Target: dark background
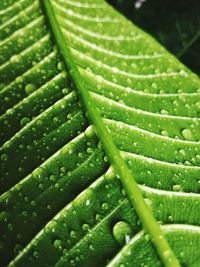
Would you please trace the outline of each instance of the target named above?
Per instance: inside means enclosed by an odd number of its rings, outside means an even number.
[[[142,0],[106,0],[111,4],[119,11],[141,28],[153,36],[170,51],[174,54],[187,66],[195,72],[200,75],[200,0]]]

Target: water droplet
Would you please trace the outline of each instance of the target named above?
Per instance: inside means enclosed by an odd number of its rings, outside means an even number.
[[[144,237],[146,241],[149,241],[151,239],[149,234],[145,234]]]
[[[90,154],[92,153],[92,148],[88,147],[90,148],[87,148],[87,153]]]
[[[163,109],[160,111],[161,114],[166,115],[168,114],[168,111]]]
[[[62,249],[62,241],[58,239],[56,239],[53,244],[54,248],[58,249]]]
[[[89,198],[86,202],[86,206],[89,206],[90,205],[90,201]]]
[[[180,148],[179,153],[183,156],[185,156],[186,155],[185,150],[181,149]]]
[[[20,56],[18,55],[13,55],[10,59],[11,62],[16,62],[20,60]]]
[[[14,251],[14,255],[16,256],[23,250],[23,246],[19,244],[16,244],[13,251]]]
[[[108,204],[107,203],[103,203],[102,205],[102,209],[106,210],[107,208],[108,210]]]
[[[67,88],[63,88],[62,91],[63,94],[66,95],[69,93],[69,89]]]
[[[93,128],[92,127],[88,127],[85,131],[85,136],[89,138],[91,138],[93,135]]]
[[[67,118],[69,121],[72,117],[72,114],[70,113],[68,115],[67,113]]]
[[[182,130],[182,134],[184,138],[184,139],[189,140],[193,140],[193,135],[190,129],[184,129]]]
[[[20,125],[23,126],[24,126],[31,121],[30,120],[28,117],[23,117],[20,121]]]
[[[7,226],[9,231],[12,231],[13,229],[13,224],[9,223],[8,226]]]
[[[177,191],[177,192],[181,191],[181,185],[180,185],[176,184],[178,185],[173,185],[173,191]]]
[[[9,213],[5,211],[2,211],[0,214],[0,221],[3,222],[7,222],[9,218]]]
[[[83,223],[82,228],[84,231],[88,231],[90,228],[88,224],[84,224]]]
[[[94,251],[94,248],[92,244],[90,244],[88,248],[90,249],[88,250]]]
[[[8,155],[6,154],[2,154],[1,157],[2,162],[3,161],[7,161],[8,159]]]
[[[78,155],[79,158],[82,158],[83,157],[83,153],[79,152]]]
[[[70,237],[73,238],[77,237],[76,236],[76,232],[72,230],[70,233]]]
[[[168,262],[171,262],[172,260],[171,254],[170,250],[166,250],[165,252],[164,250],[164,255]]]
[[[57,65],[58,70],[61,71],[63,70],[63,63],[61,62],[60,61]]]
[[[166,130],[162,130],[161,133],[161,135],[166,136],[168,136],[168,132]]]
[[[120,221],[116,223],[113,228],[113,235],[115,239],[120,245],[124,245],[127,241],[128,240],[129,242],[131,235],[132,237],[133,231],[130,224],[124,221]]]
[[[27,84],[25,87],[25,91],[27,95],[29,95],[35,91],[36,90],[36,86],[33,84]]]

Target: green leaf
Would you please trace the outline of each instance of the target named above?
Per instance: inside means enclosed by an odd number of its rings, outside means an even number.
[[[2,145],[1,150],[1,213],[0,217],[1,229],[1,257],[3,265],[18,266],[109,266],[162,266],[178,266],[167,241],[183,266],[198,266],[200,240],[199,233],[199,190],[200,156],[199,106],[200,98],[199,89],[200,83],[199,78],[184,66],[153,39],[124,18],[103,1],[72,1],[68,0],[44,1],[45,7],[39,2],[5,0],[0,3],[2,24],[1,28],[0,69],[2,88],[0,92],[1,115],[0,120]],[[162,230],[154,220],[152,215],[163,225]],[[140,191],[134,182],[134,178],[139,185]]]
[[[127,1],[107,0],[116,8],[139,26],[155,37],[160,43],[164,45],[181,60],[181,61],[198,74],[200,74],[199,54],[200,52],[200,20],[199,16],[200,8],[200,3],[198,0],[188,1],[189,0],[176,1],[170,0],[162,2],[158,0],[134,1],[131,0]]]

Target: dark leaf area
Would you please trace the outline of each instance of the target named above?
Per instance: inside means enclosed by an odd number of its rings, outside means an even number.
[[[198,74],[200,74],[200,62],[199,58],[200,50],[200,0],[181,0],[177,1],[171,0],[166,1],[154,0],[139,1],[127,0],[108,0],[114,7],[130,19],[140,27],[152,35],[162,44],[178,57],[181,61]]]

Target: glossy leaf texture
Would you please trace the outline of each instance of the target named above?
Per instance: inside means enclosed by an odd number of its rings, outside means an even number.
[[[0,4],[1,25],[0,30],[0,73],[1,83],[0,100],[1,156],[0,204],[1,208],[0,221],[0,256],[2,266],[153,266],[163,266],[147,234],[143,232],[138,216],[129,202],[114,169],[109,163],[101,144],[87,118],[87,111],[83,108],[74,88],[74,83],[66,71],[40,1],[16,0],[2,0]],[[103,1],[97,0],[78,1],[64,0],[53,0],[52,3],[61,29],[69,45],[86,90],[90,92],[108,130],[125,161],[136,178],[146,202],[157,220],[161,224],[167,239],[182,266],[199,266],[200,253],[200,213],[199,209],[200,199],[199,193],[200,189],[200,79],[184,66],[151,37],[135,26]]]
[[[200,2],[197,0],[190,1],[186,0],[179,1],[167,0],[169,1],[149,0],[144,1],[138,0],[133,1],[131,0],[108,0],[116,9],[124,14],[137,25],[152,35],[162,44],[174,54],[185,64],[200,76],[200,65],[199,61],[200,43],[200,20],[199,16],[200,10]]]

